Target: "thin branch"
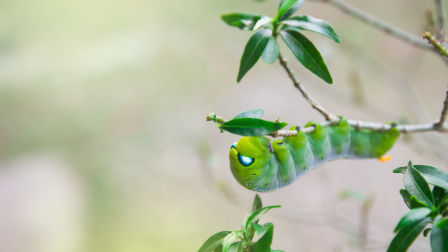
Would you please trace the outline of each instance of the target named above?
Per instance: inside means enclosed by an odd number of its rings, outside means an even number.
[[[430,32],[425,32],[423,38],[428,40],[428,43],[433,45],[439,52],[442,55],[446,57],[448,57],[448,50],[440,44],[440,42],[436,40],[436,38],[432,36]],[[445,41],[447,39],[445,38],[441,38]]]
[[[320,112],[325,118],[328,121],[334,120],[336,117],[325,110],[308,92],[303,86],[300,82],[295,75],[293,71],[289,66],[287,59],[280,54],[279,59],[280,63],[287,72],[289,76],[293,82],[294,85],[302,94],[308,101],[312,106],[312,107]]]
[[[391,34],[405,41],[425,49],[433,49],[425,43],[417,36],[400,28],[395,26],[380,19],[366,12],[361,10],[354,6],[350,4],[340,0],[323,0],[323,2],[327,2],[355,17],[366,22]]]
[[[447,89],[446,98],[444,102],[443,110],[442,111],[440,120],[435,125],[434,123],[434,127],[438,129],[442,127],[444,124],[446,120],[448,109],[448,91]]]
[[[436,5],[438,13],[439,29],[440,30],[445,30],[446,28],[447,15],[446,13],[444,0],[436,0]]]

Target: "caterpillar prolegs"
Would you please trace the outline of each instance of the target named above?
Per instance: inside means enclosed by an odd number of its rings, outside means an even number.
[[[325,128],[321,125],[310,121],[305,127],[315,127],[315,132],[311,134],[306,134],[297,127],[292,127],[291,130],[298,130],[298,135],[271,142],[268,138],[262,136],[254,137],[244,137],[231,146],[229,157],[231,171],[237,181],[243,186],[250,190],[261,192],[268,192],[277,190],[292,183],[298,178],[304,175],[314,168],[332,160],[344,158],[375,158],[382,159],[384,154],[393,147],[401,132],[395,128],[385,132],[380,132],[362,129],[358,130],[351,127],[345,118],[341,118],[338,125]]]

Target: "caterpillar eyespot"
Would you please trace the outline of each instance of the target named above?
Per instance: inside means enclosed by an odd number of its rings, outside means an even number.
[[[311,124],[319,131],[309,134],[299,134],[295,136],[286,137],[281,141],[276,141],[278,147],[273,148],[268,138],[262,136],[256,137],[243,137],[237,144],[233,144],[231,148],[238,146],[238,150],[249,156],[243,156],[235,150],[230,150],[230,167],[233,175],[239,183],[250,190],[261,192],[268,192],[277,190],[291,183],[298,178],[306,174],[313,169],[329,161],[344,158],[376,158],[386,162],[392,157],[384,156],[387,151],[391,149],[400,135],[400,131],[396,127],[388,131],[379,132],[367,130],[359,130],[351,127],[345,118],[341,118],[338,125],[329,126],[325,128],[318,124]],[[248,187],[247,185],[249,176],[252,177]]]

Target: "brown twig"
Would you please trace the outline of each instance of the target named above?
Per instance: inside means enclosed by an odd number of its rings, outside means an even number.
[[[446,130],[443,126],[446,120],[448,109],[448,91],[447,89],[446,98],[443,104],[444,104],[443,109],[441,113],[441,117],[439,121],[440,122],[438,122],[434,124],[434,128],[440,131],[442,131]]]
[[[293,71],[289,66],[287,59],[280,54],[279,59],[280,63],[286,71],[293,82],[294,85],[302,94],[312,106],[313,108],[317,110],[324,116],[327,121],[331,121],[336,119],[337,117],[326,111],[308,92],[303,86],[299,80],[298,80]]]

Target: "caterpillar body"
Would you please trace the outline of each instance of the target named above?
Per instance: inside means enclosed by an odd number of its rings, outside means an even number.
[[[299,131],[297,135],[270,142],[268,138],[262,136],[254,137],[244,137],[231,146],[229,157],[231,171],[236,180],[247,189],[259,192],[271,192],[291,184],[298,178],[306,174],[311,170],[329,161],[344,158],[373,158],[384,159],[383,155],[392,147],[400,135],[400,131],[396,128],[383,132],[362,129],[358,130],[351,127],[345,118],[341,118],[338,125],[325,128],[321,125],[310,121],[305,127],[315,127],[315,132],[307,135],[296,126],[290,129]]]

